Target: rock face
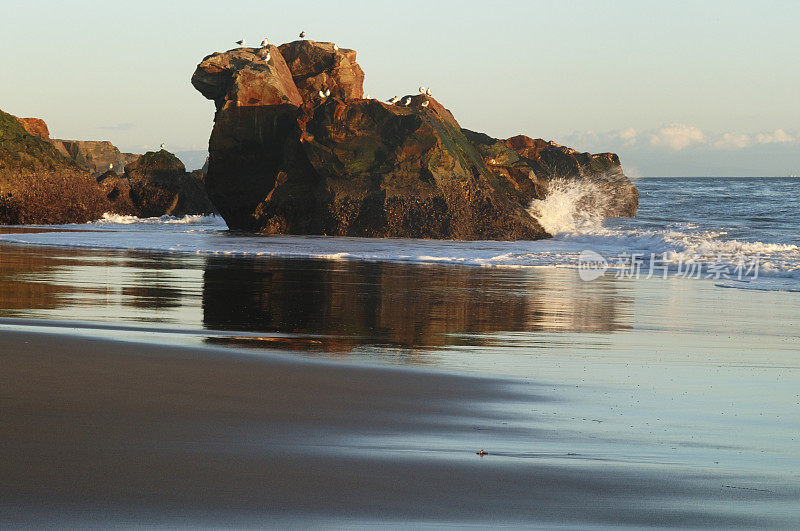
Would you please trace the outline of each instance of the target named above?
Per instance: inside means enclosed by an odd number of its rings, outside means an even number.
[[[49,131],[46,123],[42,120],[38,118],[23,118],[15,117],[22,125],[25,130],[30,134],[41,138],[48,141],[50,140]]]
[[[261,49],[253,48],[238,48],[225,53],[216,53],[205,57],[196,70],[191,81],[194,87],[207,98],[214,100],[218,111],[225,109],[252,106],[291,104],[297,106],[301,105],[303,100],[292,80],[292,75],[276,46]],[[264,60],[269,50],[270,60]]]
[[[40,125],[36,127],[37,134],[29,133],[31,121],[27,120],[29,128],[13,116],[0,111],[0,224],[49,224],[80,223],[99,218],[111,206],[94,179],[73,161],[63,155],[40,134],[48,129]]]
[[[461,129],[453,115],[429,95],[408,96],[394,105],[362,98],[364,75],[352,50],[340,49],[331,43],[298,41],[269,48],[270,61],[265,61],[266,49],[242,48],[205,57],[192,76],[192,84],[216,105],[215,123],[209,143],[210,156],[205,181],[208,194],[230,228],[271,233],[318,234],[358,236],[481,239],[535,239],[549,236],[526,209],[532,200],[546,196],[550,181],[557,177],[584,179],[607,170],[627,181],[614,154],[588,155],[533,139],[531,145],[517,137],[503,141]],[[636,212],[632,210],[613,210],[616,215]],[[330,97],[322,98],[318,92],[330,90]]]
[[[320,91],[331,90],[331,97],[342,99],[362,98],[363,92],[364,72],[356,62],[356,50],[342,49],[332,43],[301,40],[281,45],[279,49],[291,73],[293,81],[304,101],[310,101],[318,97]]]
[[[165,215],[180,217],[190,214],[213,213],[214,209],[205,192],[202,182],[186,171],[182,162],[169,152],[162,150],[157,152],[148,152],[126,166],[125,171],[130,202],[139,217],[154,217]],[[108,182],[104,187],[108,192],[108,198],[124,207],[128,206],[125,197],[125,183],[110,176],[110,180],[104,178],[101,184]],[[111,193],[117,197],[112,198]]]
[[[618,156],[612,153],[589,154],[551,142],[520,135],[504,140],[495,139],[483,134],[465,130],[465,134],[480,152],[495,175],[509,182],[508,191],[519,201],[526,204],[535,199],[544,199],[554,182],[584,181],[593,185],[596,192],[587,196],[592,203],[583,207],[595,209],[604,217],[619,217],[634,216],[638,207],[638,190],[624,174]]]
[[[85,141],[53,139],[52,142],[59,151],[70,158],[80,166],[88,170],[95,178],[109,170],[109,164],[113,164],[113,168],[122,171],[125,165],[125,158],[119,150],[110,141]]]

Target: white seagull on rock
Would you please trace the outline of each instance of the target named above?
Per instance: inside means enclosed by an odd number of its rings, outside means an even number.
[[[305,31],[301,31],[299,35],[300,38],[303,39],[306,37],[306,33]]]
[[[424,100],[421,104],[422,107],[428,107],[429,103],[429,102],[427,99],[425,102]]]
[[[270,61],[271,57],[271,55],[268,51],[264,58],[265,62],[266,62]]]
[[[334,43],[333,45],[333,49],[334,51],[338,51],[339,49],[338,45]]]
[[[401,103],[405,106],[409,106],[412,100],[411,96],[407,96],[405,97],[404,97]]]
[[[160,145],[160,147],[162,150],[165,149],[165,143],[162,142]]]
[[[268,38],[264,38],[261,43],[261,47],[268,47],[270,44]]]
[[[109,170],[113,170],[113,163],[110,163],[108,167]]]
[[[242,40],[236,41],[237,42],[235,43],[242,47],[243,47],[246,45],[246,41],[245,38],[240,39]]]
[[[325,94],[321,89],[318,93],[319,97],[322,99],[323,99],[327,96]]]
[[[399,100],[400,99],[396,96],[395,96],[390,99],[386,101],[390,103],[390,104],[394,104],[398,102]]]
[[[426,93],[427,96],[432,96],[432,92],[430,87],[428,87],[425,93]]]
[[[326,96],[324,97],[328,97],[332,94],[331,93],[330,89],[326,89],[324,95]]]
[[[425,94],[426,92],[426,87],[422,86],[420,86],[419,89],[419,93],[421,94]]]

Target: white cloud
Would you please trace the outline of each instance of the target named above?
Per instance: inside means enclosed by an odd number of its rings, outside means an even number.
[[[756,136],[756,141],[760,144],[773,144],[771,143],[787,144],[797,142],[797,138],[787,133],[782,129],[777,129],[771,133],[761,133]]]
[[[650,144],[654,146],[666,146],[675,151],[684,149],[694,144],[702,143],[706,140],[703,132],[697,127],[684,124],[675,123],[664,126],[654,132],[650,132]]]
[[[749,135],[737,133],[724,133],[713,143],[713,147],[717,149],[741,149],[749,147],[752,143],[752,140]]]
[[[638,135],[637,131],[632,127],[627,128],[616,132],[616,136],[621,140],[625,146],[631,146],[636,144]]]

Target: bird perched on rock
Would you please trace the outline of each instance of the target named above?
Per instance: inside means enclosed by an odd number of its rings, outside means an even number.
[[[397,103],[399,100],[400,99],[396,96],[395,96],[388,100],[387,101],[388,103],[393,104]]]
[[[409,106],[412,100],[413,99],[409,96],[405,96],[401,102],[404,106]]]
[[[306,37],[306,33],[305,31],[301,31],[299,35],[300,38],[303,39]]]
[[[324,93],[321,89],[318,93],[319,97],[322,99],[324,99],[326,96],[325,91]]]
[[[326,89],[324,93],[325,98],[326,97],[328,97],[332,94],[331,93],[330,89]]]
[[[268,38],[265,37],[262,41],[261,43],[261,47],[268,47],[270,44]]]
[[[431,96],[432,96],[432,92],[430,87],[429,86],[425,92],[426,95]]]
[[[426,100],[421,103],[422,108],[423,107],[428,107],[429,103],[429,102],[430,101]]]
[[[271,57],[271,55],[268,51],[264,57],[265,62],[266,62],[270,61]]]
[[[333,49],[334,51],[338,51],[339,49],[338,45],[334,43],[333,45]]]
[[[239,39],[241,40],[236,41],[236,44],[242,47],[243,47],[246,45],[246,41],[245,38]]]
[[[425,94],[426,90],[426,87],[422,86],[420,86],[419,89],[419,93],[421,94]]]
[[[110,163],[108,166],[109,171],[110,170],[113,170],[113,163]]]
[[[160,147],[162,150],[165,149],[165,143],[162,142],[160,145]]]
[[[368,93],[364,93],[366,94],[363,94],[362,99],[371,99],[370,95]]]

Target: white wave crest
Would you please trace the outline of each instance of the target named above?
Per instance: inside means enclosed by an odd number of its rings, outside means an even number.
[[[168,215],[157,217],[141,218],[131,215],[124,215],[108,212],[99,219],[93,222],[96,224],[121,224],[125,225],[141,223],[146,224],[224,224],[222,218],[216,215],[187,215],[180,218]]]

